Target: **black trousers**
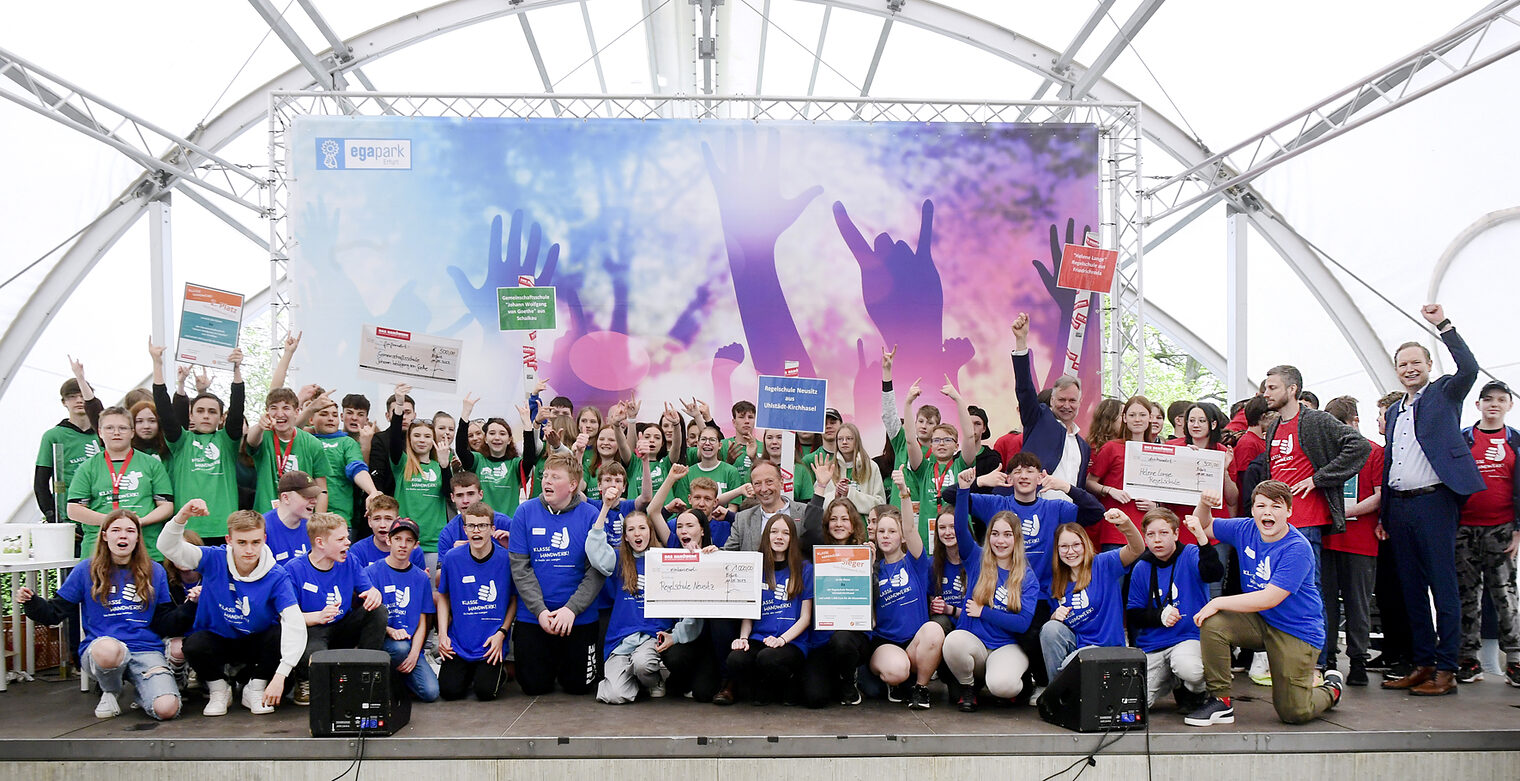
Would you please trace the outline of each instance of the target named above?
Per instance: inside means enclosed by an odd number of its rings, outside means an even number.
[[[714,648],[710,634],[705,631],[691,642],[673,645],[660,655],[670,673],[666,683],[667,691],[670,696],[677,696],[689,691],[696,702],[710,702],[720,688],[720,672],[719,657]]]
[[[300,662],[295,668],[293,677],[297,680],[307,680],[309,676],[309,661],[313,653],[331,649],[358,649],[383,650],[387,620],[387,610],[383,606],[375,610],[369,610],[359,603],[354,603],[346,613],[331,623],[307,627],[307,643]]]
[[[762,703],[785,698],[792,692],[795,684],[801,680],[806,666],[806,655],[802,648],[794,643],[788,643],[778,648],[769,648],[762,641],[751,639],[747,651],[732,650],[727,659],[727,669],[734,679],[747,689],[749,697],[755,702]]]
[[[826,644],[811,651],[807,658],[801,695],[804,703],[810,708],[821,708],[837,697],[843,681],[847,679],[853,680],[860,665],[868,661],[869,640],[864,632],[835,631]]]
[[[1380,648],[1383,659],[1392,661],[1411,662],[1413,655],[1413,642],[1408,613],[1406,608],[1401,577],[1391,541],[1381,541],[1379,549],[1374,597],[1378,609],[1379,627],[1383,636]]]
[[[561,689],[569,694],[585,694],[591,691],[599,676],[600,649],[597,644],[598,625],[593,622],[575,625],[568,636],[552,635],[542,629],[536,621],[516,621],[513,633],[513,647],[516,675],[522,691],[527,695],[534,696],[551,693],[557,680]]]
[[[1025,677],[1026,684],[1024,691],[1033,691],[1027,684],[1031,682],[1038,686],[1048,686],[1049,681],[1040,640],[1040,629],[1049,621],[1052,611],[1049,600],[1042,599],[1037,602],[1035,615],[1028,630],[1018,636],[1017,643],[1029,659],[1030,666]]]
[[[456,656],[442,661],[439,673],[439,693],[443,700],[463,700],[472,690],[479,701],[490,701],[497,698],[506,679],[504,669],[500,663],[493,664],[484,660],[468,661]],[[426,660],[419,660],[417,664],[425,664]]]
[[[279,665],[281,626],[277,623],[262,632],[236,637],[226,637],[207,630],[192,633],[183,640],[183,652],[187,662],[204,683],[226,678],[225,667],[229,664],[243,664],[247,678],[268,681],[273,675]]]

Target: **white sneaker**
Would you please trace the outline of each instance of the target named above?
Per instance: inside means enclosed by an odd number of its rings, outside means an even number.
[[[224,679],[206,682],[209,698],[208,702],[203,711],[204,716],[213,717],[227,715],[232,697],[232,691],[230,683]]]
[[[244,687],[241,699],[242,705],[255,715],[262,715],[274,712],[275,708],[264,704],[263,699],[268,681],[255,679],[249,681]]]
[[[117,698],[117,694],[108,692],[102,692],[102,696],[94,712],[95,717],[101,719],[113,718],[121,714],[120,707]]]
[[[664,681],[659,684],[649,687],[648,691],[650,698],[657,699],[666,697],[667,693],[666,687]]]
[[[1254,655],[1252,664],[1248,675],[1251,681],[1257,685],[1266,686],[1272,686],[1272,678],[1267,656],[1264,652],[1259,652]]]

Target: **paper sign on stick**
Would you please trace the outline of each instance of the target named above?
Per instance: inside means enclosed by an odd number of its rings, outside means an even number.
[[[209,367],[230,368],[229,354],[238,346],[244,300],[242,295],[199,285],[186,283],[185,288],[175,361]]]

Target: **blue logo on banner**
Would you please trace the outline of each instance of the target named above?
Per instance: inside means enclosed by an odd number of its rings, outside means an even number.
[[[411,139],[350,139],[326,137],[318,137],[316,141],[316,161],[318,170],[411,170]]]
[[[825,423],[827,379],[797,378],[762,375],[759,379],[756,428],[809,432],[823,432]]]

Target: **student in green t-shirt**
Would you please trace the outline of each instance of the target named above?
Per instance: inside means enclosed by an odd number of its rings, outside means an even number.
[[[60,388],[60,400],[68,415],[45,432],[40,443],[34,469],[34,495],[46,522],[68,521],[63,508],[70,483],[78,468],[102,449],[91,420],[103,407],[84,378],[82,363],[69,359],[75,377],[64,382]]]
[[[322,446],[326,462],[328,511],[340,516],[352,527],[363,522],[363,508],[370,501],[381,495],[362,453],[358,440],[345,432],[340,407],[330,399],[328,392],[323,392],[314,399],[309,408],[313,435]],[[355,487],[364,493],[365,505],[355,506]]]
[[[401,411],[395,410],[387,434],[387,446],[396,483],[395,497],[399,504],[401,516],[412,519],[421,529],[419,544],[423,549],[429,570],[436,571],[438,537],[448,519],[448,501],[452,473],[447,464],[450,453],[446,444],[436,443],[431,421],[415,417],[410,425],[403,425]],[[395,397],[400,398],[408,396],[412,387],[405,383],[397,383]]]
[[[755,403],[745,400],[741,400],[732,404],[731,415],[735,430],[734,436],[724,439],[721,444],[720,454],[722,459],[736,466],[742,482],[747,482],[750,469],[758,452],[758,445],[755,435],[755,425],[757,414]]]
[[[225,409],[225,426],[222,425],[224,410],[221,399],[207,392],[200,392],[189,404],[189,429],[183,427],[166,383],[163,361],[165,347],[150,343],[149,350],[153,365],[153,394],[161,431],[170,454],[168,472],[178,507],[196,497],[206,502],[208,514],[191,518],[186,527],[200,536],[206,546],[222,545],[227,533],[226,518],[238,509],[238,489],[236,477],[236,460],[239,443],[244,433],[244,387],[241,371],[243,353],[235,348],[229,356],[233,369],[229,409]]]
[[[316,512],[327,512],[328,503],[326,482],[328,473],[327,458],[319,441],[313,435],[297,427],[299,400],[295,391],[284,387],[275,387],[266,396],[264,413],[259,420],[250,424],[243,440],[255,466],[254,510],[262,514],[272,507],[278,495],[278,481],[285,474],[295,471],[305,471],[321,488]]]
[[[957,404],[962,430],[968,433],[964,436],[953,426],[943,423],[934,425],[930,430],[930,450],[927,457],[916,438],[907,442],[907,461],[902,473],[914,503],[918,506],[919,526],[925,531],[932,527],[939,513],[938,502],[942,489],[955,484],[958,473],[974,465],[977,443],[969,434],[971,427],[971,415],[965,401],[948,380],[940,391]],[[911,401],[908,411],[912,413]]]
[[[511,428],[503,418],[495,417],[487,419],[484,424],[485,438],[479,451],[472,450],[463,436],[455,439],[455,451],[462,469],[473,472],[478,476],[484,501],[496,511],[511,516],[520,503],[523,484],[522,471],[525,464],[533,464],[537,461],[536,442],[532,426],[528,424],[529,413],[526,406],[518,406],[524,437],[520,454]],[[467,392],[463,400],[461,420],[469,420],[479,399]]]
[[[163,523],[173,514],[173,491],[167,474],[161,462],[131,448],[133,422],[130,413],[122,407],[110,407],[101,412],[99,422],[104,449],[84,463],[72,477],[68,491],[68,518],[82,525],[83,535],[80,557],[88,559],[93,553],[101,524],[109,513],[117,509],[131,510],[139,516],[145,541],[152,557],[161,562],[163,558],[157,547],[157,539]]]
[[[627,489],[624,498],[635,499],[643,492],[643,484],[647,476],[650,482],[651,492],[659,490],[670,470],[672,460],[667,449],[663,432],[658,423],[636,423],[636,442],[634,456],[627,462]]]
[[[609,423],[602,426],[590,440],[589,445],[582,454],[583,475],[596,476],[603,465],[615,463],[621,466],[632,454],[632,447],[627,447],[627,456],[624,455],[625,446],[620,425]]]
[[[736,466],[719,459],[721,444],[723,440],[722,433],[715,424],[707,423],[698,436],[698,462],[690,466],[686,475],[679,480],[674,487],[673,495],[684,503],[688,501],[691,482],[699,478],[705,477],[712,480],[718,487],[718,494],[724,494],[740,486],[745,482]]]

